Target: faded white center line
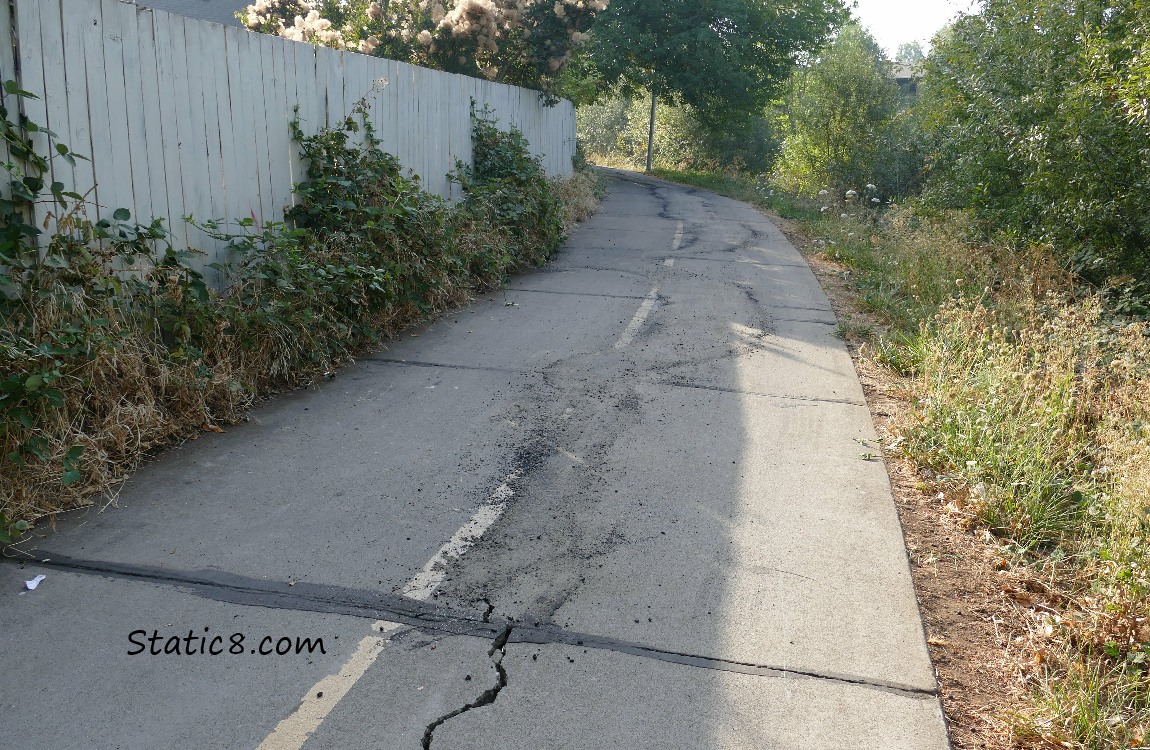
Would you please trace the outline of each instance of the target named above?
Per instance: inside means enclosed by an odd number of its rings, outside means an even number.
[[[683,237],[683,223],[681,220],[677,222],[677,227],[672,246],[672,251],[677,251],[681,245]]]
[[[673,266],[675,261],[675,259],[673,258],[669,258],[664,261],[664,265],[667,266]]]
[[[338,673],[323,678],[306,693],[295,711],[280,722],[268,737],[258,746],[257,750],[300,750],[339,702],[376,661],[390,640],[386,635],[400,628],[400,623],[381,620],[370,626],[373,634],[362,639],[353,654],[341,667]],[[481,506],[467,523],[455,533],[402,589],[403,596],[426,602],[444,581],[448,564],[461,556],[479,541],[492,524],[502,515],[515,492],[508,485],[521,475],[517,469],[510,472],[500,485],[493,491],[489,501]]]
[[[629,345],[642,326],[655,304],[658,296],[658,286],[652,288],[640,306],[618,341],[613,345],[617,349],[622,349]]]
[[[503,513],[514,492],[508,485],[521,475],[518,470],[513,470],[493,492],[489,501],[479,508],[468,523],[458,530],[423,567],[421,571],[403,587],[402,592],[404,596],[422,601],[428,600],[445,578],[448,564],[461,556],[476,543],[490,527]]]

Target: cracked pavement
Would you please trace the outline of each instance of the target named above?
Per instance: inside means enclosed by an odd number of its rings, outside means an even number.
[[[284,395],[257,409],[250,423],[169,451],[143,469],[124,487],[117,508],[69,514],[0,565],[2,735],[15,746],[53,748],[259,748],[263,750],[631,748],[940,750],[949,744],[884,465],[864,460],[862,442],[876,439],[865,401],[827,300],[799,254],[765,217],[742,203],[630,173],[611,172],[609,198],[546,267],[513,277],[508,286],[409,334],[315,388]],[[131,631],[244,635],[239,655],[127,655]],[[263,636],[324,638],[326,653],[260,657],[246,648]],[[21,590],[23,580],[48,575],[36,591]]]

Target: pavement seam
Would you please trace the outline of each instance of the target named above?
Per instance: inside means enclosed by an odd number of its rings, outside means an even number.
[[[603,293],[575,292],[568,291],[548,290],[507,287],[503,291],[510,292],[524,292],[546,294],[552,294],[606,298],[641,300],[645,298],[643,296],[633,295],[626,295]]]
[[[828,321],[811,319],[795,318],[772,318],[772,322],[790,322],[810,324],[826,325],[833,326],[838,325],[837,321]]]
[[[762,306],[766,308],[788,310],[800,310],[807,311],[822,312],[834,315],[833,310],[827,307],[813,307],[794,305],[787,305],[767,303],[763,303]]]
[[[534,374],[538,371],[495,367],[491,366],[465,365],[448,363],[440,363],[392,358],[366,357],[357,360],[357,362],[372,364],[389,364],[425,368],[437,368],[492,372],[507,374]]]
[[[691,255],[678,255],[673,257],[680,260],[688,260],[721,263],[733,263],[776,268],[780,267],[785,268],[810,269],[806,264],[795,264],[744,258],[736,259],[708,258]]]
[[[818,403],[840,404],[864,408],[868,408],[867,403],[848,399],[843,399],[768,393],[749,391],[728,387],[685,381],[660,380],[657,384],[673,387],[688,388],[767,398]]]
[[[482,619],[447,607],[398,595],[321,584],[272,582],[213,570],[189,572],[157,567],[65,558],[45,553],[46,557],[34,563],[42,566],[82,574],[132,580],[187,589],[208,599],[254,607],[335,614],[400,624],[420,630],[460,637],[498,638],[504,633],[509,634],[501,649],[508,643],[573,646],[625,654],[683,666],[771,678],[799,678],[853,685],[857,687],[924,699],[938,697],[937,687],[930,689],[853,675],[754,663],[675,651],[609,637],[570,631],[557,626],[516,624],[506,620],[496,620],[485,613]]]

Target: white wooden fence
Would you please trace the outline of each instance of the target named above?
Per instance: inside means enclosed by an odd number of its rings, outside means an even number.
[[[12,0],[0,0],[0,80],[15,79],[20,87],[42,98],[21,100],[28,118],[56,132],[59,142],[92,159],[71,166],[56,158],[52,177],[80,193],[93,189],[89,218],[108,216],[118,207],[128,207],[137,220],[166,217],[177,244],[206,250],[205,265],[218,253],[207,236],[180,221],[185,214],[204,219],[279,221],[293,200],[292,187],[304,174],[288,125],[298,104],[301,127],[308,134],[343,120],[357,100],[365,97],[382,146],[422,179],[427,190],[453,198],[447,175],[457,161],[471,162],[470,101],[491,107],[498,121],[521,129],[551,176],[570,174],[575,144],[575,115],[570,102],[544,108],[536,92],[353,53],[341,52],[148,9],[116,0]]]

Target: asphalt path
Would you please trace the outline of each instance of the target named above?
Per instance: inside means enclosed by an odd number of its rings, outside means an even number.
[[[826,299],[798,252],[765,217],[745,204],[630,173],[611,172],[609,197],[551,262],[344,369],[333,381],[280,397],[256,410],[247,424],[185,444],[150,463],[125,486],[116,507],[68,514],[0,565],[0,747],[78,750],[185,748],[517,750],[619,748],[735,750],[941,750],[949,745],[893,501],[864,397]],[[46,575],[34,591],[23,583]]]

